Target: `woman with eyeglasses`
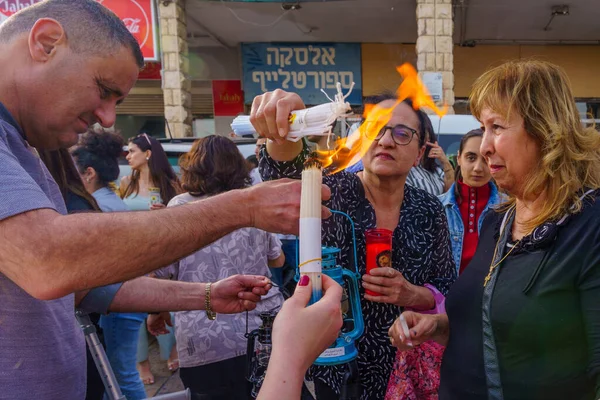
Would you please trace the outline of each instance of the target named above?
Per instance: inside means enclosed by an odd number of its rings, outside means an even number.
[[[363,158],[364,171],[354,174],[344,171],[324,177],[323,181],[331,188],[331,200],[325,203],[329,208],[345,212],[352,218],[356,230],[358,272],[362,274],[361,303],[365,326],[364,334],[357,343],[359,375],[362,387],[361,399],[380,400],[384,397],[397,350],[389,343],[388,331],[401,308],[416,310],[435,310],[456,278],[445,214],[441,204],[436,197],[424,191],[404,184],[410,169],[418,164],[432,124],[424,111],[414,110],[409,100],[396,105],[396,97],[383,95],[369,98],[365,102],[385,108],[393,108],[390,119],[384,128],[377,132],[368,132],[376,138]],[[271,139],[262,149],[261,174],[265,180],[287,177],[299,178],[309,151],[306,143],[281,140],[279,129],[286,135],[289,128],[286,118],[276,118],[289,115],[290,111],[305,108],[299,95],[279,91],[262,94],[254,99],[250,120],[261,136]],[[332,246],[342,249],[338,261],[344,268],[353,268],[353,244],[351,226],[343,217],[333,216],[322,223],[322,242],[324,246]],[[371,228],[382,228],[393,232],[391,266],[376,268],[366,275],[366,248],[365,231]],[[347,365],[313,367],[311,371],[319,400],[338,399],[342,388]],[[377,296],[366,294],[364,289],[382,294]]]
[[[406,183],[414,187],[422,189],[431,194],[438,196],[447,191],[454,182],[454,167],[450,162],[443,149],[436,140],[435,134],[432,129],[429,133],[423,148],[424,153],[418,164],[411,169],[406,179]],[[365,170],[362,160],[358,162],[347,168],[347,171],[355,173]]]
[[[160,143],[155,139],[144,133],[130,139],[129,138],[127,160],[132,169],[131,175],[122,178],[120,185],[120,195],[130,211],[143,210],[157,210],[165,207],[170,200],[181,192],[181,187],[178,179]],[[140,329],[138,348],[138,367],[143,384],[154,384],[154,377],[151,371],[148,356],[148,331],[144,322]],[[171,330],[168,334],[157,336],[162,360],[167,360],[168,369],[172,371],[178,369],[179,365],[174,335]],[[157,190],[159,194],[159,199],[156,195]]]

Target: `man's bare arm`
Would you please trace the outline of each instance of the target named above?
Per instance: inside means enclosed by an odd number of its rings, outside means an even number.
[[[298,229],[300,182],[288,180],[260,184],[249,189],[232,191],[198,202],[158,211],[128,213],[78,214],[63,216],[51,210],[35,210],[0,221],[0,271],[35,298],[44,300],[58,298],[74,292],[130,279],[155,270],[176,261],[232,231],[245,226],[254,226],[268,231],[296,233]],[[325,187],[323,199],[329,198],[329,192]]]
[[[140,277],[124,283],[116,295],[109,308],[110,312],[150,312],[173,311],[202,310],[205,308],[205,284],[175,281],[144,277]]]

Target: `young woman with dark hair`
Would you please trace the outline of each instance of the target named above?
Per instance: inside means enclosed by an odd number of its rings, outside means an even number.
[[[41,159],[46,166],[56,182],[60,191],[65,201],[69,213],[84,211],[99,211],[100,207],[92,195],[86,189],[79,175],[72,158],[67,149],[61,149],[53,151],[40,151],[39,154]]]
[[[155,139],[144,133],[129,139],[127,160],[132,169],[132,175],[122,178],[120,188],[121,196],[131,210],[146,210],[150,208],[162,208],[175,196],[181,192],[179,181],[160,143]],[[149,188],[158,188],[162,202],[151,207],[149,203]]]
[[[122,178],[120,185],[120,194],[129,209],[133,211],[150,209],[155,210],[164,208],[169,201],[181,191],[180,183],[160,143],[155,139],[144,133],[129,139],[127,160],[132,169],[131,175]],[[142,380],[146,384],[154,384],[154,377],[151,371],[148,356],[148,332],[144,323],[140,330],[138,349],[138,365]],[[161,335],[157,338],[161,349],[161,359],[167,359],[168,369],[174,371],[179,367],[178,357],[176,353],[173,332]],[[160,194],[160,200],[151,200],[151,192],[153,188],[158,190]]]
[[[100,207],[94,198],[85,188],[78,173],[72,158],[67,149],[62,149],[53,151],[39,151],[40,158],[56,182],[65,202],[68,213],[84,212],[88,211],[100,211]],[[102,400],[104,393],[104,385],[88,347],[86,346],[87,377],[86,396],[86,400]],[[104,345],[104,339],[103,332],[99,325],[100,314],[95,313],[88,314],[97,329],[100,342]]]
[[[219,315],[217,323],[204,311],[175,312],[175,331],[180,363],[180,376],[186,388],[190,388],[194,397],[207,400],[248,398],[249,393],[245,376],[247,341],[243,334],[260,326],[260,313],[280,307],[283,303],[283,297],[277,288],[272,288],[248,315]],[[281,244],[276,235],[253,228],[243,228],[229,234],[173,265],[155,272],[157,277],[189,282],[214,281],[235,274],[250,274],[270,276],[269,267],[281,267],[285,261],[281,248]],[[180,158],[183,188],[188,192],[175,197],[169,202],[168,207],[178,206],[232,190],[248,187],[251,183],[246,161],[232,141],[224,136],[208,136],[195,142],[191,150]],[[153,320],[170,319],[168,312],[156,316],[149,316],[148,326],[157,325]]]
[[[475,129],[464,135],[461,140],[457,157],[458,164],[455,173],[455,182],[448,191],[439,197],[443,204],[447,216],[450,231],[453,254],[458,273],[461,274],[473,257],[478,241],[481,227],[486,215],[492,210],[494,206],[501,202],[501,197],[496,186],[491,180],[490,170],[480,150],[483,134],[482,129]]]

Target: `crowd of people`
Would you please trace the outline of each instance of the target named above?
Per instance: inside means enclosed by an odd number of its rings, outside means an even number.
[[[146,398],[144,384],[153,380],[147,358],[147,334],[158,335],[164,357],[197,399],[242,399],[251,394],[246,379],[246,333],[260,326],[259,313],[279,308],[273,327],[270,359],[258,400],[301,399],[305,379],[312,379],[318,400],[339,399],[348,365],[314,366],[313,361],[336,339],[342,326],[342,287],[324,274],[322,299],[308,307],[312,282],[303,275],[286,302],[273,275],[286,261],[285,240],[298,232],[302,167],[310,152],[308,141],[282,141],[289,128],[286,115],[305,106],[299,95],[278,90],[255,98],[250,119],[261,139],[255,159],[245,160],[229,138],[214,135],[197,141],[179,161],[181,176],[176,175],[158,140],[144,133],[129,139],[127,160],[132,172],[117,184],[123,137],[91,125],[114,126],[117,106],[132,88],[143,60],[139,45],[118,17],[93,0],[47,0],[20,11],[0,25],[0,196],[3,204],[0,213],[0,399],[100,399],[106,394],[75,317],[75,308],[89,314],[102,331],[104,347],[122,392],[129,400]],[[581,124],[567,75],[560,67],[541,61],[511,61],[487,71],[473,84],[470,109],[482,128],[464,133],[454,167],[440,146],[426,112],[386,94],[365,99],[365,103],[390,110],[390,118],[378,132],[369,132],[374,139],[358,167],[324,176],[322,243],[341,249],[339,264],[348,268],[355,260],[361,277],[360,303],[366,329],[357,343],[361,399],[598,399],[600,393],[600,134]],[[392,231],[391,264],[366,271],[366,232],[374,227]],[[350,215],[356,232],[356,261],[350,225],[331,216],[331,209]]]

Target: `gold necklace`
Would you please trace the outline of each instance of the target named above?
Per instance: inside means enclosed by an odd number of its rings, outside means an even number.
[[[500,233],[500,236],[496,244],[492,260],[492,264],[490,266],[489,271],[486,277],[485,277],[483,286],[485,287],[491,279],[491,277],[496,268],[507,258],[518,245],[521,242],[522,238],[518,240],[515,244],[498,262],[494,263],[493,262],[496,258],[500,242],[502,238],[506,226],[505,225]],[[516,206],[513,210],[513,215],[516,211]],[[507,220],[511,218],[507,217]]]

